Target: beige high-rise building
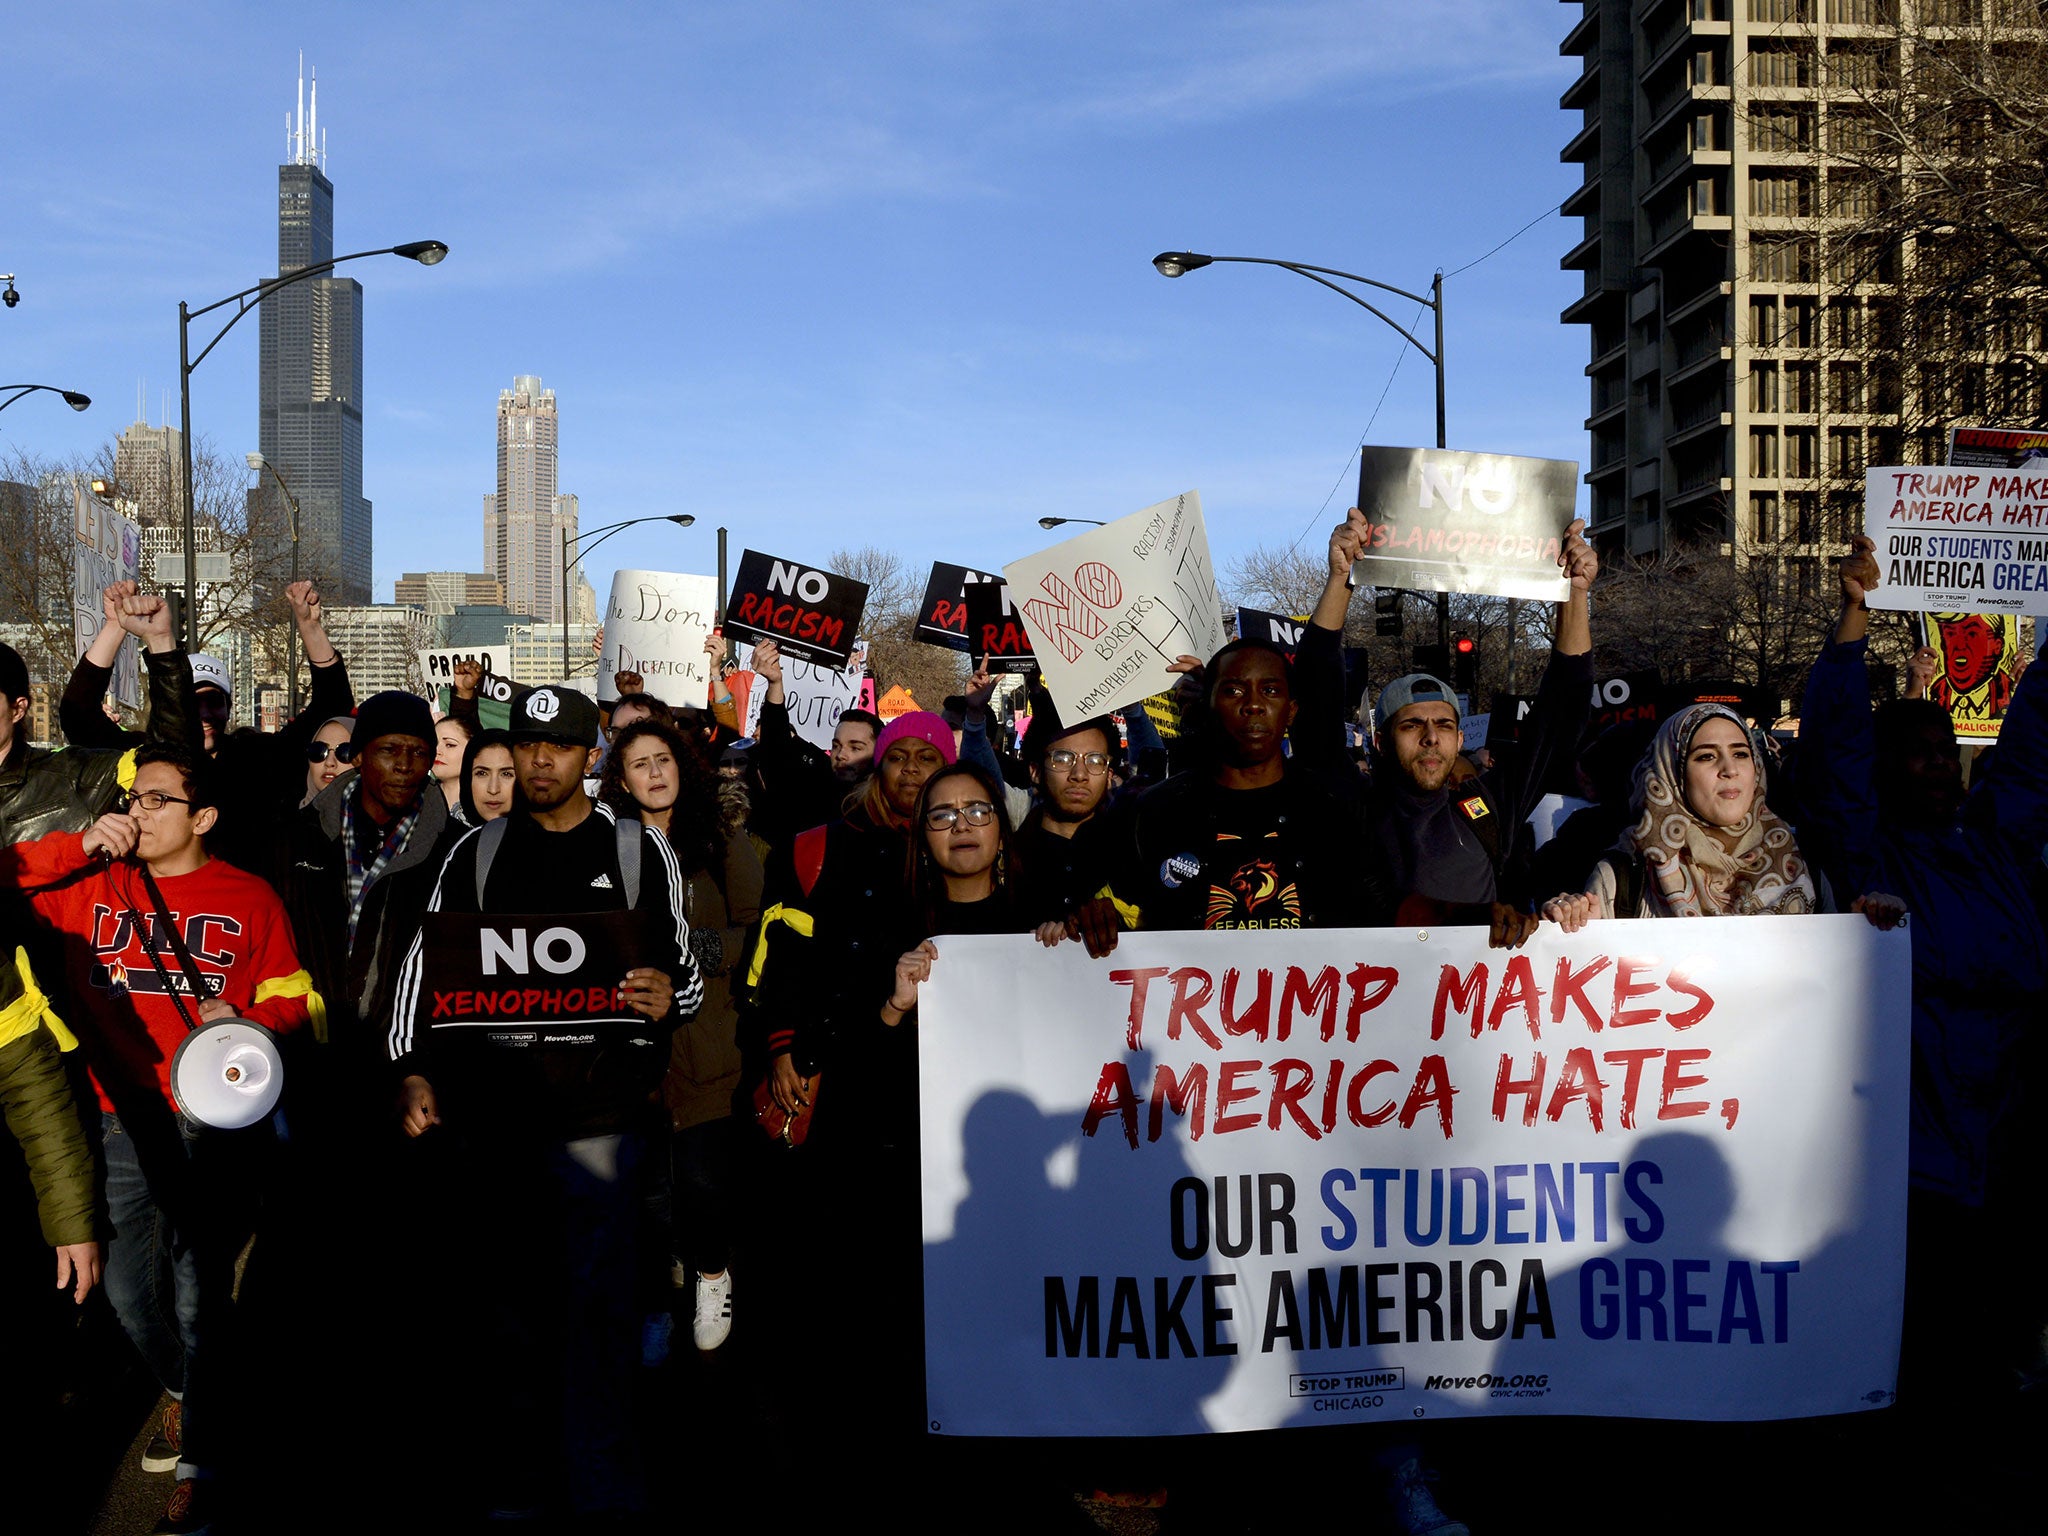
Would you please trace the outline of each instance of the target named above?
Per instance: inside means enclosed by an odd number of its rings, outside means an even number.
[[[153,524],[177,522],[183,514],[182,432],[167,425],[152,427],[140,418],[121,433],[116,442],[114,468],[116,498],[133,504],[137,520]]]
[[[450,616],[461,606],[503,607],[507,605],[504,583],[495,576],[477,573],[443,571],[402,574],[394,584],[394,601],[399,604],[415,606],[433,615]]]
[[[1856,267],[1828,235],[1884,193],[1827,151],[1856,143],[1858,104],[1897,68],[1898,35],[1877,0],[1570,0],[1582,13],[1560,47],[1584,66],[1560,101],[1584,120],[1561,154],[1584,172],[1562,212],[1583,219],[1583,237],[1560,264],[1584,274],[1584,293],[1561,317],[1589,329],[1590,533],[1606,559],[1704,546],[1745,562],[1762,553],[1782,562],[1786,593],[1799,601],[1822,595],[1828,562],[1861,521],[1854,486],[1865,463],[1898,463],[1897,402],[1884,400],[1866,364],[1893,331],[1892,291],[1882,268]]]
[[[558,419],[555,395],[535,376],[517,376],[513,387],[500,393],[497,414],[497,492],[484,498],[484,561],[486,573],[503,583],[505,604],[514,611],[557,623],[562,617],[561,551],[564,532],[573,545],[578,531],[578,498],[558,493]]]

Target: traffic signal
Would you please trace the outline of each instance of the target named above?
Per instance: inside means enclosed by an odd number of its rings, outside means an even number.
[[[1448,647],[1432,643],[1413,646],[1411,654],[1411,670],[1442,679],[1450,671]]]
[[[1402,595],[1400,589],[1380,588],[1375,591],[1374,603],[1376,636],[1398,638],[1403,634]]]
[[[1469,693],[1475,687],[1477,655],[1476,641],[1469,635],[1460,633],[1454,636],[1452,644],[1453,658],[1453,684],[1461,692]]]

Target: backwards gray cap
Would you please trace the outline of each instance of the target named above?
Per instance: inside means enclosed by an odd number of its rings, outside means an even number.
[[[1455,714],[1462,715],[1456,690],[1441,679],[1426,673],[1412,673],[1398,678],[1386,686],[1379,695],[1377,713],[1379,728],[1384,729],[1395,713],[1411,704],[1423,702],[1446,702]]]

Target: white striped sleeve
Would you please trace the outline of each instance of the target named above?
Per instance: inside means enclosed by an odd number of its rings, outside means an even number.
[[[387,1059],[395,1063],[415,1050],[414,1027],[423,967],[424,921],[412,937],[394,992],[392,1014],[387,1033]],[[478,829],[472,829],[453,845],[444,861],[425,910],[429,913],[441,911],[444,883],[458,853],[478,836]]]
[[[643,828],[643,838],[657,849],[660,863],[665,873],[670,911],[673,916],[676,945],[683,969],[682,974],[673,978],[675,1003],[681,1021],[693,1018],[701,1007],[704,995],[704,982],[690,947],[683,877],[679,862],[666,836],[650,828]]]

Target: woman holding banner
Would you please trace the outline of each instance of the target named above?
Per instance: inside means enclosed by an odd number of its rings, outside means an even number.
[[[1541,911],[1570,933],[1592,918],[1808,913],[1823,909],[1823,892],[1789,825],[1765,804],[1764,770],[1744,722],[1725,706],[1701,702],[1680,711],[1664,723],[1636,768],[1631,803],[1634,819],[1615,847],[1595,864],[1584,893],[1557,895]]]
[[[1584,893],[1562,894],[1545,903],[1541,915],[1576,933],[1590,918],[1791,915],[1835,910],[1827,884],[1805,857],[1790,826],[1767,805],[1765,768],[1745,723],[1724,705],[1700,702],[1678,712],[1662,725],[1636,769],[1631,805],[1636,817],[1615,847],[1595,864]],[[1874,892],[1850,904],[1876,927],[1890,929],[1905,915],[1905,903]]]

